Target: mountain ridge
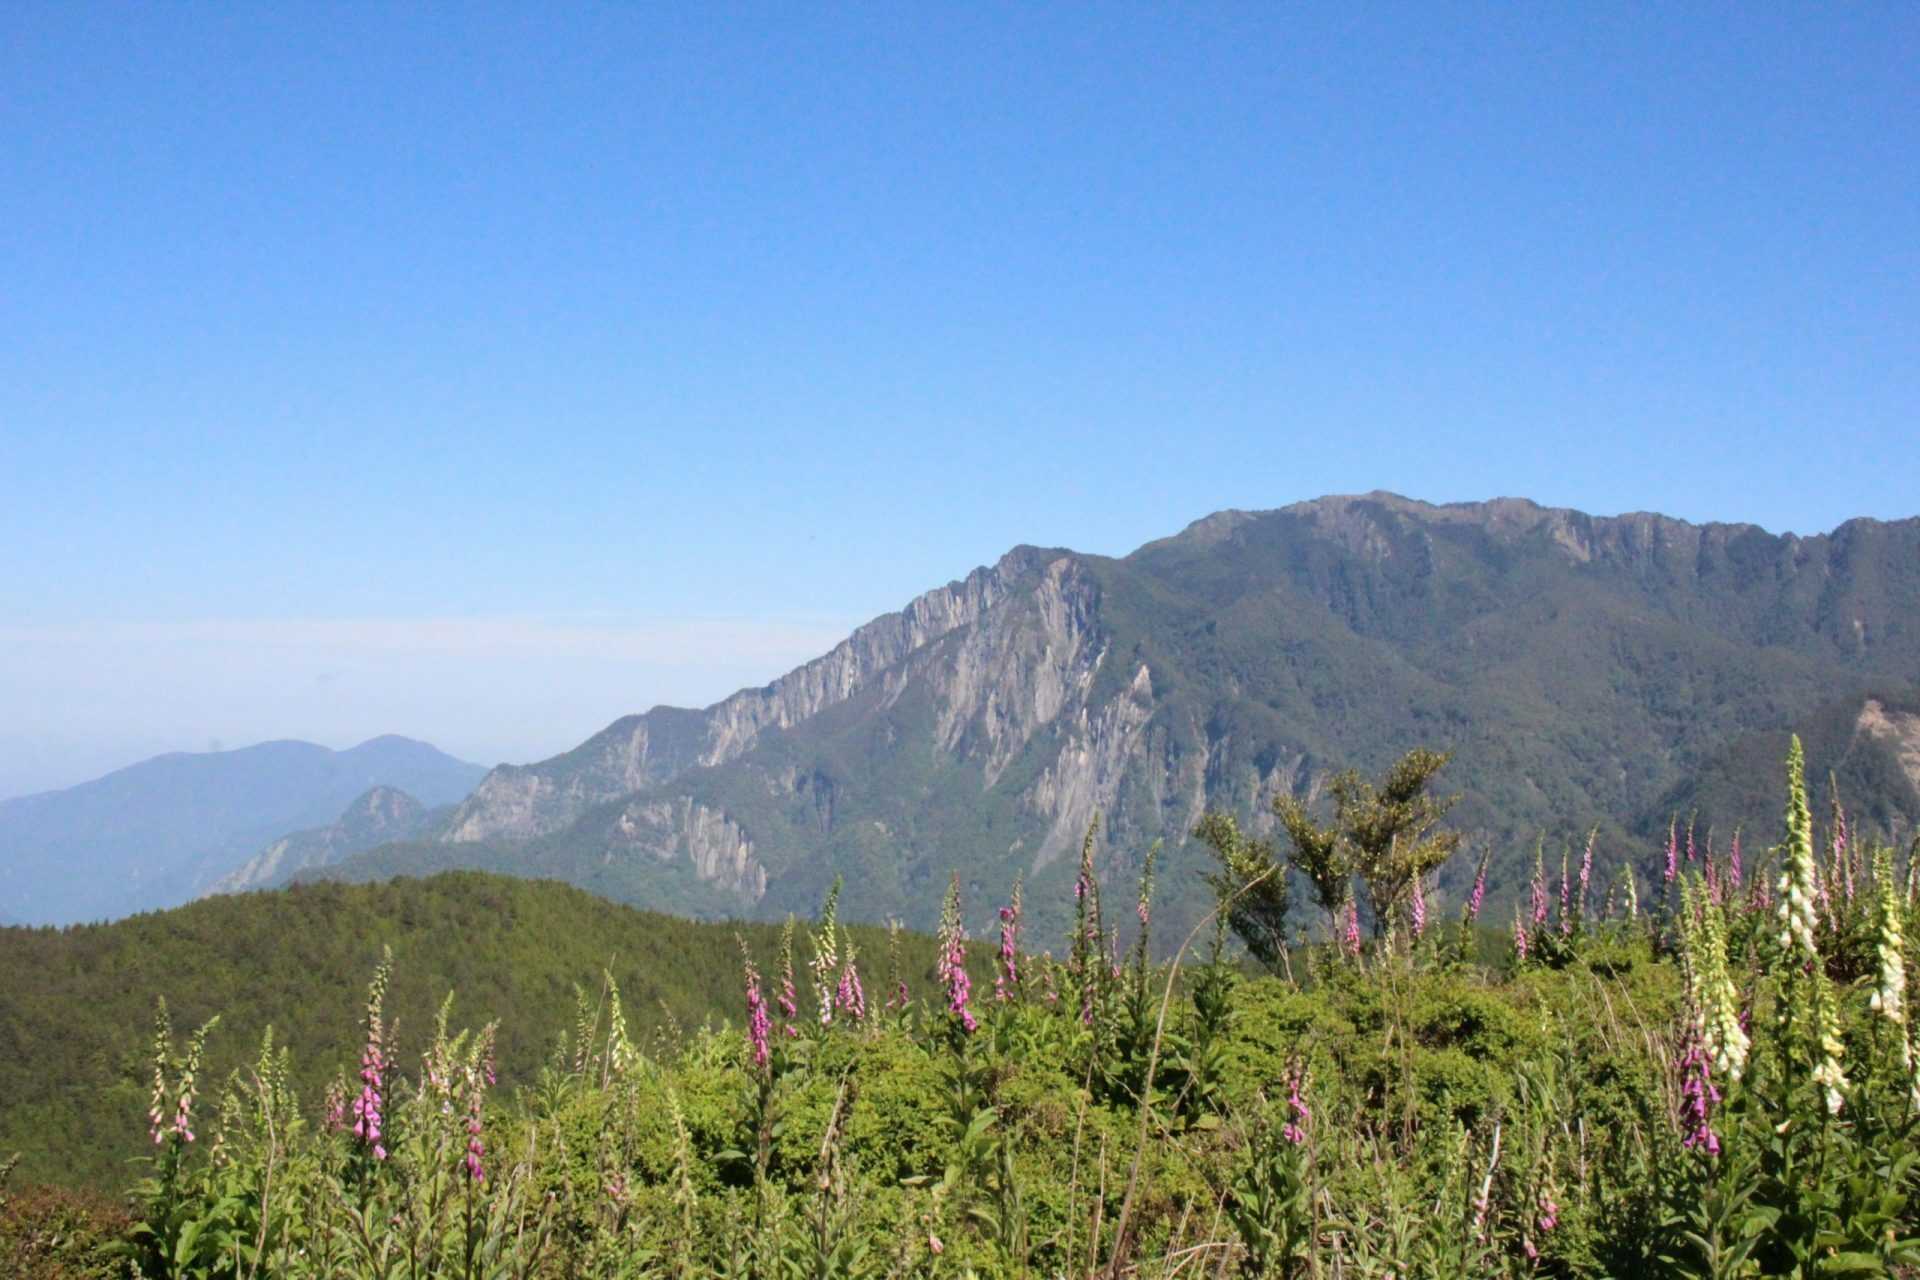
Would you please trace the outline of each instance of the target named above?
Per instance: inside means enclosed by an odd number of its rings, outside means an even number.
[[[411,838],[451,816],[451,804],[432,809],[399,788],[378,784],[356,797],[333,823],[284,835],[208,887],[202,897],[278,886],[304,870],[328,865],[366,849]]]
[[[1272,830],[1267,803],[1281,790],[1312,800],[1340,767],[1377,768],[1415,744],[1456,749],[1445,783],[1465,796],[1458,816],[1509,874],[1537,831],[1568,839],[1600,825],[1608,860],[1635,860],[1678,783],[1753,733],[1780,731],[1813,714],[1857,715],[1869,689],[1898,701],[1920,678],[1920,519],[1856,520],[1807,538],[1727,521],[1699,525],[1649,512],[1603,517],[1516,499],[1436,505],[1378,492],[1324,497],[1260,512],[1219,511],[1119,558],[1025,546],[864,626],[822,658],[702,710],[663,708],[617,721],[570,753],[492,773],[462,806],[428,865],[457,865],[465,844],[493,871],[528,865],[633,901],[726,901],[735,912],[776,915],[812,903],[835,873],[847,875],[849,911],[925,924],[926,887],[953,866],[983,892],[1002,895],[1016,876],[1054,877],[1096,812],[1109,830],[1109,876],[1124,877],[1154,839],[1165,839],[1174,865],[1198,856],[1185,837],[1205,808],[1235,810],[1258,833]],[[329,873],[349,878],[408,870],[407,855],[391,848],[353,856]],[[1901,796],[1886,814],[1911,823],[1913,802]],[[1168,904],[1177,918],[1199,909],[1191,900]]]
[[[280,739],[226,751],[165,753],[68,788],[0,801],[0,900],[7,915],[32,923],[65,923],[182,903],[288,831],[329,824],[352,798],[374,784],[390,783],[437,804],[463,797],[486,770],[444,754],[425,742],[384,734],[340,751],[296,739]]]

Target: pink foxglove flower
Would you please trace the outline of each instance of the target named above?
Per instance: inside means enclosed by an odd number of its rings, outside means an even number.
[[[748,1019],[748,1043],[750,1055],[756,1069],[764,1069],[768,1064],[770,1056],[769,1037],[771,1022],[767,1004],[761,989],[760,975],[749,958],[745,963],[745,991]],[[746,945],[742,939],[743,952]]]
[[[793,916],[789,914],[781,935],[781,982],[777,1003],[782,1016],[789,1024],[788,1031],[792,1030],[791,1023],[798,1015],[793,948],[795,921]]]
[[[1427,922],[1427,903],[1423,884],[1424,877],[1416,876],[1412,884],[1412,895],[1410,907],[1410,921],[1412,937],[1417,940],[1423,935]]]
[[[1289,1073],[1288,1119],[1282,1130],[1282,1136],[1292,1145],[1300,1145],[1306,1141],[1306,1127],[1311,1119],[1311,1113],[1303,1096],[1305,1069],[1296,1064]]]
[[[1718,1156],[1721,1151],[1720,1141],[1711,1126],[1712,1110],[1723,1098],[1712,1081],[1710,1071],[1711,1065],[1704,1046],[1697,1037],[1690,1035],[1682,1062],[1682,1097],[1683,1145],[1690,1150],[1698,1150],[1709,1156]]]
[[[1021,886],[1016,880],[1010,904],[999,909],[1000,929],[999,963],[995,979],[995,998],[999,1001],[1011,1000],[1018,989],[1018,933],[1021,910]]]
[[[1573,922],[1570,912],[1570,895],[1571,883],[1567,855],[1563,852],[1563,859],[1559,903],[1559,911],[1560,931],[1563,936],[1571,934]]]
[[[977,1029],[977,1022],[969,1005],[971,982],[964,965],[964,940],[957,940],[950,955],[949,978],[949,1012],[958,1017],[966,1032],[971,1033]]]
[[[971,981],[965,967],[965,931],[962,923],[958,874],[954,872],[943,908],[940,928],[938,974],[948,993],[948,1012],[958,1019],[965,1032],[970,1033],[977,1029],[977,1021],[970,1007]]]
[[[859,976],[852,939],[849,935],[843,939],[846,952],[835,995],[835,1007],[848,1015],[853,1021],[858,1022],[864,1019],[866,1010],[863,986]]]
[[[469,1071],[467,1081],[468,1105],[466,1127],[468,1139],[464,1163],[467,1172],[474,1183],[484,1182],[485,1174],[483,1161],[485,1150],[482,1134],[482,1103],[483,1087],[478,1072]]]
[[[832,1024],[839,968],[837,906],[842,886],[842,879],[837,874],[823,903],[819,929],[812,934],[813,958],[811,965],[812,984],[819,1011],[818,1019],[823,1028]]]
[[[1537,929],[1547,921],[1549,913],[1548,887],[1542,852],[1537,848],[1533,875],[1530,885],[1530,914],[1532,927]]]
[[[1470,925],[1476,922],[1484,903],[1486,884],[1490,854],[1490,849],[1481,859],[1474,884],[1469,896],[1465,921]]]
[[[344,1132],[346,1128],[346,1117],[348,1105],[348,1092],[344,1077],[336,1077],[326,1091],[324,1102],[324,1127],[327,1132]]]
[[[384,1080],[388,1065],[385,1051],[382,1007],[391,972],[391,950],[385,952],[369,989],[366,1010],[366,1042],[361,1061],[361,1090],[350,1108],[354,1119],[351,1132],[376,1161],[384,1161],[388,1155],[383,1143],[382,1116]]]
[[[191,1126],[192,1105],[194,1100],[197,1076],[200,1067],[207,1035],[218,1019],[218,1014],[195,1032],[189,1042],[186,1058],[182,1064],[169,1131],[170,1136],[178,1142],[190,1144],[197,1140]]]
[[[1586,916],[1589,890],[1592,875],[1594,854],[1598,831],[1596,826],[1590,833],[1584,850],[1579,874],[1577,906],[1578,915],[1583,921]]]
[[[155,1027],[153,1084],[148,1115],[151,1139],[154,1145],[161,1145],[165,1139],[168,1104],[167,1066],[172,1053],[172,1039],[170,1018],[165,1000],[161,998],[157,1001]]]

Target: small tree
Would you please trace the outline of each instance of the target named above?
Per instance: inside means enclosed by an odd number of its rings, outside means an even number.
[[[1207,877],[1224,907],[1226,921],[1251,954],[1271,971],[1281,971],[1286,957],[1286,918],[1291,904],[1286,869],[1276,863],[1272,842],[1255,840],[1241,832],[1231,814],[1208,812],[1193,833],[1211,848],[1222,869]]]
[[[1314,822],[1303,803],[1293,796],[1282,794],[1274,797],[1273,808],[1293,847],[1291,866],[1304,874],[1312,889],[1316,904],[1325,913],[1330,934],[1338,931],[1338,912],[1348,902],[1353,867],[1341,844],[1337,826],[1322,827]]]
[[[1461,844],[1461,833],[1437,828],[1440,821],[1458,800],[1457,796],[1437,797],[1427,791],[1434,777],[1452,756],[1421,748],[1409,752],[1391,767],[1377,788],[1350,771],[1335,778],[1330,786],[1336,801],[1336,820],[1346,843],[1353,849],[1354,868],[1366,885],[1377,935],[1409,899],[1415,881],[1446,862]]]
[[[1376,937],[1408,899],[1414,882],[1445,862],[1460,847],[1461,834],[1437,828],[1458,797],[1435,797],[1428,789],[1434,777],[1450,760],[1450,754],[1419,748],[1407,753],[1389,769],[1377,786],[1350,769],[1335,776],[1328,785],[1336,806],[1332,823],[1316,824],[1296,797],[1276,796],[1273,807],[1293,846],[1292,864],[1300,868],[1312,885],[1316,900],[1334,929],[1338,909],[1347,903],[1354,875],[1365,883]]]

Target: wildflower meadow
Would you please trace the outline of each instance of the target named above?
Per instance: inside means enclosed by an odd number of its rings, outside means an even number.
[[[996,903],[964,903],[958,876],[948,885],[932,967],[910,963],[898,928],[881,955],[860,950],[839,917],[837,885],[812,922],[789,921],[771,952],[741,939],[736,1010],[698,1030],[638,1043],[611,974],[581,992],[572,1026],[530,1083],[500,1083],[494,1025],[460,1031],[451,993],[430,1029],[403,1039],[385,1017],[392,962],[379,965],[363,994],[360,1035],[324,1096],[296,1097],[288,1051],[267,1032],[250,1067],[210,1081],[202,1068],[218,1019],[184,1032],[157,1008],[144,1167],[123,1220],[35,1245],[46,1274],[161,1277],[1003,1277],[1920,1276],[1920,1074],[1910,1017],[1907,941],[1916,928],[1916,857],[1856,833],[1837,799],[1816,823],[1796,741],[1787,764],[1783,821],[1770,838],[1699,839],[1680,822],[1640,871],[1597,872],[1594,841],[1538,855],[1509,920],[1488,921],[1485,857],[1465,900],[1444,911],[1433,877],[1460,850],[1427,786],[1446,758],[1415,753],[1376,785],[1345,778],[1334,825],[1281,811],[1288,857],[1216,814],[1197,833],[1216,854],[1216,911],[1180,939],[1155,934],[1153,855],[1132,887],[1102,877],[1097,830],[1082,844],[1069,937],[1034,939],[1017,883]],[[993,919],[993,931],[971,938],[965,920]]]

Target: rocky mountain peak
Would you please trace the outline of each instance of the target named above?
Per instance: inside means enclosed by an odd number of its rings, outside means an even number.
[[[1122,876],[1155,838],[1167,841],[1169,884],[1198,885],[1188,833],[1207,809],[1231,809],[1257,834],[1270,834],[1270,800],[1282,791],[1311,801],[1339,768],[1378,769],[1412,746],[1452,748],[1461,820],[1501,856],[1523,857],[1537,833],[1600,827],[1616,859],[1684,797],[1679,784],[1723,761],[1712,787],[1685,794],[1686,811],[1724,811],[1723,825],[1765,823],[1778,805],[1732,785],[1771,749],[1753,735],[1783,731],[1877,681],[1902,690],[1920,673],[1920,522],[1859,522],[1840,534],[1795,540],[1742,524],[1695,524],[1641,512],[1604,518],[1515,498],[1433,505],[1378,491],[1259,511],[1221,511],[1119,559],[1025,546],[862,627],[821,658],[699,711],[662,708],[619,720],[572,752],[535,765],[495,770],[457,813],[442,838],[496,869],[521,863],[648,904],[721,913],[808,911],[836,872],[845,876],[848,909],[875,918],[919,909],[955,866],[982,893],[1062,875],[1090,821],[1100,815],[1109,875]],[[1858,696],[1843,711],[1861,751],[1909,753],[1914,701],[1899,694],[1855,727]],[[1891,820],[1920,804],[1906,784],[1877,810]],[[352,859],[368,873],[406,869],[404,862]]]

